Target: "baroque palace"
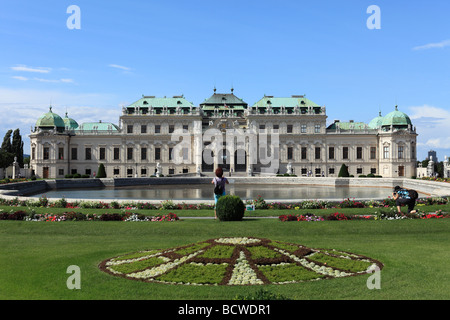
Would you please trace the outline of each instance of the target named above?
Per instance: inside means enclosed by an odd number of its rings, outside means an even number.
[[[217,93],[215,88],[213,95],[197,106],[180,96],[167,97],[143,96],[135,102],[123,108],[118,124],[99,121],[79,124],[67,115],[63,118],[53,112],[52,108],[38,119],[30,134],[31,148],[30,168],[38,178],[63,178],[69,174],[79,174],[94,177],[101,162],[105,166],[107,177],[148,177],[156,175],[212,175],[216,167],[221,166],[227,174],[248,176],[257,175],[294,174],[298,176],[337,177],[343,163],[347,166],[350,174],[356,177],[370,174],[386,177],[410,177],[416,175],[416,131],[407,115],[396,108],[384,116],[380,114],[368,123],[336,120],[327,126],[326,108],[313,102],[302,95],[287,97],[265,96],[251,106],[235,95],[233,89],[228,93]]]

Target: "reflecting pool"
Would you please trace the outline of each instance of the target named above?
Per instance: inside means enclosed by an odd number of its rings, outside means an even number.
[[[238,195],[242,200],[250,200],[260,196],[267,200],[325,199],[336,200],[340,200],[348,198],[365,199],[383,199],[392,195],[392,188],[378,187],[360,187],[299,185],[285,184],[266,184],[262,185],[254,184],[230,184],[226,186],[226,194]],[[133,200],[213,200],[213,185],[209,184],[191,184],[189,185],[158,185],[136,186],[109,188],[69,189],[51,190],[47,192],[33,195],[29,197],[39,197],[44,195],[49,198],[91,199],[118,200],[128,199]]]

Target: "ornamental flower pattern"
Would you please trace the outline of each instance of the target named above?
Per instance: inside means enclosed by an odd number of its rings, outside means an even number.
[[[184,246],[168,249],[143,251],[113,258],[104,261],[98,266],[101,270],[112,275],[140,281],[190,285],[252,285],[293,283],[353,276],[364,274],[376,267],[382,269],[383,263],[361,255],[330,249],[314,249],[297,244],[252,237],[229,237],[212,239]]]

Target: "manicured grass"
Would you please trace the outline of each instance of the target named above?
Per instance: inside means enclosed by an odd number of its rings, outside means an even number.
[[[450,270],[447,265],[450,260],[450,219],[372,221],[281,222],[277,219],[259,219],[255,218],[237,222],[222,222],[211,219],[187,219],[174,222],[118,222],[112,221],[48,222],[0,221],[0,241],[2,245],[0,252],[0,299],[150,299],[154,300],[193,299],[229,299],[256,293],[262,286],[227,286],[209,287],[148,283],[115,277],[101,271],[98,266],[102,260],[139,251],[178,247],[218,237],[259,237],[300,244],[313,248],[334,249],[364,255],[382,262],[384,266],[381,272],[381,289],[369,290],[365,284],[370,275],[292,284],[263,286],[265,290],[294,299],[450,299]],[[81,290],[69,290],[66,285],[68,277],[67,268],[72,265],[80,266],[81,273]]]

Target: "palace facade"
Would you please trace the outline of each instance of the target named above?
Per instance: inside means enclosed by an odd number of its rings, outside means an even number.
[[[350,174],[356,177],[371,174],[386,177],[410,177],[416,175],[416,131],[407,115],[396,108],[384,116],[380,114],[368,123],[336,120],[327,126],[326,108],[313,102],[302,95],[287,97],[265,96],[251,106],[235,95],[232,88],[231,93],[217,93],[215,88],[214,93],[197,106],[190,102],[183,96],[164,97],[144,96],[130,105],[123,108],[118,124],[99,121],[79,124],[66,114],[64,118],[53,112],[52,108],[38,119],[30,134],[31,148],[31,169],[38,178],[62,178],[71,173],[94,177],[101,162],[105,166],[107,177],[149,177],[155,175],[212,175],[216,167],[220,166],[233,175],[294,174],[298,176],[337,177],[343,163],[347,166]]]

